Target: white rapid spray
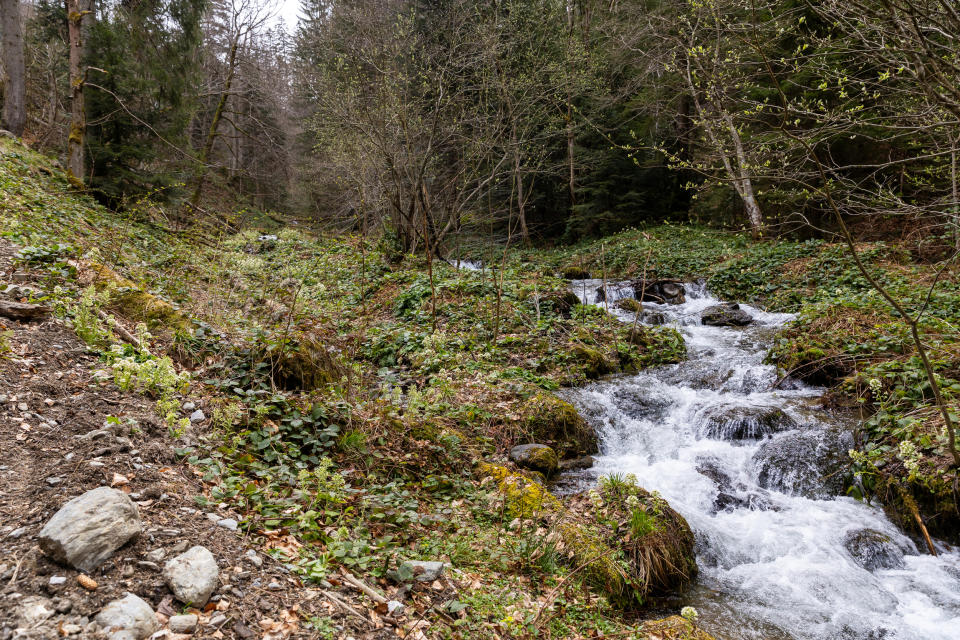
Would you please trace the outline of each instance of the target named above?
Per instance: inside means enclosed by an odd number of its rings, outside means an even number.
[[[794,383],[778,385],[776,370],[762,361],[772,335],[791,315],[766,313],[742,304],[755,323],[744,328],[702,326],[699,312],[719,302],[701,286],[688,284],[683,305],[643,304],[646,322],[675,326],[685,337],[689,358],[687,362],[601,382],[570,392],[570,398],[598,430],[602,448],[590,476],[632,472],[648,490],[657,490],[688,520],[696,535],[700,577],[683,602],[698,609],[705,628],[724,640],[791,638],[799,640],[960,640],[960,554],[941,543],[938,558],[923,553],[876,508],[840,495],[850,427],[818,406],[821,390]],[[599,280],[574,281],[572,288],[586,304],[605,304],[624,321],[633,321],[633,314],[617,310],[613,301],[634,295],[626,283],[607,285],[607,303],[598,302]]]

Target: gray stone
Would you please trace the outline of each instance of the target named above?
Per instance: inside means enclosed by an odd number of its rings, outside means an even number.
[[[168,626],[171,632],[176,633],[189,634],[195,632],[198,622],[198,616],[193,614],[189,614],[185,615],[176,615],[171,617],[168,622]]]
[[[239,526],[237,520],[230,518],[221,519],[216,522],[217,525],[226,529],[233,531],[237,531]]]
[[[399,567],[396,573],[400,582],[408,582],[412,581],[423,582],[432,582],[442,576],[446,566],[443,562],[433,561],[408,560],[402,563]]]
[[[191,422],[195,423],[197,422],[201,422],[206,419],[204,412],[199,409],[190,414],[189,418]]]
[[[188,402],[183,403],[182,407],[185,412],[193,412],[196,408],[196,404],[193,402],[188,401]]]
[[[42,550],[55,561],[68,564],[84,572],[92,572],[123,545],[140,534],[142,530],[141,520],[136,506],[128,496],[120,491],[106,487],[99,487],[69,501],[50,519],[37,536]]]
[[[400,602],[395,600],[387,601],[388,614],[396,616],[402,615],[404,609],[404,605]]]
[[[714,326],[744,326],[753,322],[753,318],[736,303],[724,303],[706,308],[701,313],[701,323],[705,325]]]
[[[24,526],[16,529],[9,533],[7,537],[14,539],[18,539],[24,536],[29,531],[28,527]]]
[[[271,581],[273,582],[268,583],[267,588],[268,590],[277,591],[281,590],[282,588],[281,584],[275,581]]]
[[[150,605],[137,596],[128,592],[122,599],[112,601],[105,606],[96,617],[95,621],[107,634],[110,640],[141,640],[148,637],[160,629],[155,614]]]
[[[880,569],[902,569],[904,565],[904,550],[889,536],[879,531],[871,529],[860,529],[849,532],[844,539],[844,545],[857,564],[869,571]]]
[[[217,563],[212,553],[203,546],[195,546],[167,562],[163,571],[163,576],[168,586],[180,602],[201,608],[209,599],[216,588],[219,574]]]
[[[510,450],[509,457],[518,466],[540,472],[547,476],[553,475],[558,470],[558,457],[555,451],[551,447],[541,444],[527,444],[514,447]]]
[[[244,558],[248,560],[252,564],[256,567],[261,567],[263,563],[262,559],[259,556],[255,551],[251,549],[244,554]]]
[[[59,485],[62,481],[62,478],[53,476],[46,478],[45,482],[51,487]]]
[[[150,562],[157,563],[161,562],[165,558],[166,554],[162,548],[157,548],[145,554],[145,560]]]
[[[55,612],[55,608],[51,600],[38,596],[29,596],[21,600],[17,609],[17,614],[19,626],[28,628],[36,626],[52,616]]]
[[[64,576],[51,576],[49,579],[49,584],[52,586],[57,586],[65,584],[68,579]]]

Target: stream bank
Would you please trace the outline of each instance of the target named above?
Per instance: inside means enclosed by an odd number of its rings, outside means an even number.
[[[687,341],[688,361],[645,371],[635,376],[607,379],[570,392],[569,396],[599,433],[600,454],[587,476],[633,473],[647,490],[660,492],[689,522],[695,534],[700,576],[685,600],[701,612],[706,628],[718,638],[742,640],[765,638],[943,640],[954,638],[960,618],[960,553],[939,541],[937,557],[929,556],[895,526],[880,509],[842,495],[846,452],[852,445],[849,423],[821,407],[823,389],[792,381],[778,385],[777,369],[762,362],[776,333],[793,315],[768,313],[742,304],[753,320],[747,327],[717,327],[701,325],[701,312],[720,303],[702,285],[688,284],[682,304],[644,303],[644,319],[676,327]],[[614,304],[618,299],[634,297],[633,286],[608,284],[606,299],[611,312],[630,322],[635,316]],[[597,304],[599,280],[583,280],[570,283],[585,304]]]

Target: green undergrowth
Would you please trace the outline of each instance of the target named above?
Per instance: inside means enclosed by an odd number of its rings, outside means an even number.
[[[15,143],[0,140],[0,191],[5,197],[0,236],[18,246],[17,262],[41,275],[44,296],[75,329],[123,389],[153,397],[178,454],[202,474],[205,489],[198,503],[237,511],[244,532],[306,580],[322,582],[343,567],[376,582],[408,557],[450,561],[457,579],[473,581],[458,601],[416,595],[418,615],[432,621],[430,637],[526,637],[533,632],[561,637],[631,632],[605,593],[583,589],[590,583],[561,560],[535,529],[518,537],[498,492],[482,483],[475,463],[533,438],[557,445],[563,457],[595,452],[595,437],[573,408],[553,395],[560,387],[682,359],[686,353],[679,333],[665,328],[646,328],[639,340],[622,323],[599,309],[580,306],[564,281],[518,255],[508,255],[501,268],[467,272],[437,261],[429,268],[422,256],[397,256],[389,242],[346,236],[328,237],[292,226],[270,230],[219,231],[214,223],[183,224],[148,202],[131,203],[121,215],[74,191],[51,161]],[[209,420],[201,426],[191,425],[179,403],[200,400]]]

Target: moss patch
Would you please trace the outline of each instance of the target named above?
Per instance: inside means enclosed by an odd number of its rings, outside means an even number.
[[[548,392],[541,392],[529,399],[523,406],[521,423],[526,437],[531,441],[548,443],[558,452],[561,458],[577,457],[597,452],[597,439],[594,430],[580,415],[573,405]]]

